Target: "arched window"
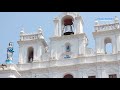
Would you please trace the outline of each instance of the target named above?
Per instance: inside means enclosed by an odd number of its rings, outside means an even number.
[[[71,51],[71,47],[70,43],[67,43],[66,42],[65,47],[66,52],[70,52]]]
[[[106,38],[104,41],[105,47],[105,54],[109,54],[112,53],[112,40],[110,38]]]
[[[28,50],[28,63],[29,63],[33,62],[34,51],[33,47],[29,47]]]
[[[69,74],[67,74],[62,78],[73,78],[73,75]]]

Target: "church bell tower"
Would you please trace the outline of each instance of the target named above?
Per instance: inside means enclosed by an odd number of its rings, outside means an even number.
[[[120,53],[120,25],[118,17],[115,17],[114,19],[110,21],[106,24],[106,21],[102,21],[98,20],[100,21],[96,20],[95,22],[95,26],[94,26],[95,28],[95,32],[94,30],[93,35],[95,40],[96,50],[96,54],[99,55],[111,54],[115,54]],[[110,44],[111,46],[111,50],[110,54],[106,49],[107,49],[107,45]]]
[[[39,27],[37,31],[38,32],[32,33],[25,33],[23,28],[22,31],[20,33],[20,40],[18,41],[19,47],[19,64],[25,64],[29,63],[28,64],[30,63],[39,62],[41,61],[41,57],[46,51],[47,43],[44,38],[41,27]]]
[[[64,12],[62,13],[57,17],[53,19],[55,27],[54,32],[54,36],[50,38],[50,54],[51,59],[58,59],[56,60],[64,59],[68,59],[75,58],[81,55],[85,56],[85,49],[87,45],[88,40],[85,33],[83,33],[83,23],[84,25],[82,17],[80,16],[78,12]]]
[[[82,18],[79,14],[78,12],[63,12],[63,13],[54,19],[55,28],[54,32],[54,36],[59,36],[68,35],[75,34],[73,35],[83,33],[83,23],[84,25]]]

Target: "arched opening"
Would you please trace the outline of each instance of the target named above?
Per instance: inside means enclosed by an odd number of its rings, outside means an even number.
[[[34,51],[33,47],[29,47],[28,50],[28,63],[29,63],[33,62]]]
[[[106,38],[104,41],[105,47],[105,54],[111,54],[112,52],[112,40],[110,38]]]
[[[74,20],[72,16],[66,15],[68,16],[63,17],[62,21],[63,29],[62,34],[65,35],[69,35],[74,34],[74,28],[73,30],[74,23],[73,25]]]
[[[74,78],[73,75],[69,74],[68,74],[63,77],[65,78]]]

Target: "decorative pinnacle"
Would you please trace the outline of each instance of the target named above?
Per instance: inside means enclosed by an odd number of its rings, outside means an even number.
[[[119,22],[119,19],[116,15],[114,20],[116,24],[117,23]]]
[[[42,30],[41,25],[38,29],[38,33],[42,33]]]
[[[95,20],[95,25],[98,25],[99,24],[97,20]]]
[[[24,34],[24,28],[22,26],[20,33],[20,34]]]

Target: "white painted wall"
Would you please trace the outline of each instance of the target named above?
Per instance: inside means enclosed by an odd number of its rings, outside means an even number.
[[[119,64],[120,56],[120,46],[120,31],[118,28],[117,30],[97,31],[93,32],[94,40],[95,38],[96,51],[97,55],[89,53],[91,54],[92,55],[87,55],[88,53],[86,53],[88,49],[86,46],[87,44],[87,38],[85,34],[83,32],[83,23],[82,18],[77,15],[79,14],[70,12],[66,13],[65,12],[56,19],[59,21],[55,21],[55,31],[54,37],[51,37],[50,40],[49,52],[45,53],[45,41],[43,37],[42,36],[42,40],[40,40],[41,35],[37,40],[32,39],[28,40],[29,36],[27,33],[26,35],[27,40],[24,40],[23,36],[19,42],[18,40],[19,48],[19,64],[17,64],[17,66],[18,70],[14,69],[15,66],[12,66],[12,70],[11,74],[9,69],[2,70],[2,68],[0,68],[0,78],[20,78],[63,78],[65,74],[69,74],[73,75],[74,78],[88,78],[88,76],[95,76],[98,78],[107,78],[111,74],[117,74],[117,77],[120,78],[120,62]],[[79,17],[79,20],[75,22],[76,28],[75,35],[65,36],[61,36],[61,30],[62,26],[61,24],[61,20],[65,15],[69,15],[73,17],[74,19]],[[104,41],[106,37],[107,37],[111,38],[113,47],[113,53],[111,54],[105,54],[104,47],[105,47],[104,42]],[[65,50],[65,43],[68,43],[68,41],[71,45],[71,49],[72,57],[68,59],[60,58],[64,56]],[[34,49],[34,62],[32,63],[27,63],[27,49],[32,46]],[[37,37],[37,33],[36,36],[30,34],[31,37],[32,36]],[[55,57],[55,59],[52,58]],[[26,33],[21,33],[24,34]]]

